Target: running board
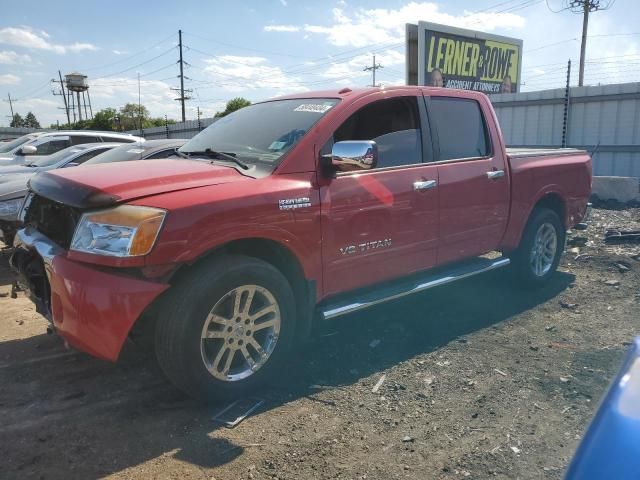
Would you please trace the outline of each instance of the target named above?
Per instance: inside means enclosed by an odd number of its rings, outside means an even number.
[[[423,277],[417,278],[388,287],[381,291],[366,292],[340,302],[330,303],[321,308],[324,320],[328,320],[382,303],[460,280],[478,274],[510,265],[510,258],[502,257],[491,259],[480,257],[463,264],[459,264],[446,270],[441,270],[436,273],[428,272]]]

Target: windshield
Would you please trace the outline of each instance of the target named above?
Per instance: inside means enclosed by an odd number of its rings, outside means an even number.
[[[54,165],[69,158],[74,156],[78,153],[85,150],[75,147],[71,147],[66,149],[61,150],[53,154],[45,156],[45,157],[31,161],[27,161],[26,165],[32,167],[45,167]]]
[[[118,162],[135,160],[143,158],[146,151],[151,150],[152,147],[145,148],[142,143],[137,143],[133,144],[128,144],[116,147],[93,158],[84,163],[84,165]]]
[[[25,135],[9,142],[4,143],[0,143],[0,153],[7,153],[16,148],[37,137],[31,135]]]
[[[283,155],[299,142],[312,126],[337,103],[339,99],[321,98],[295,99],[271,101],[248,106],[218,120],[180,148],[180,152],[187,154],[194,152],[204,152],[209,149],[216,152],[222,152],[234,155],[246,162],[263,162],[275,167]]]

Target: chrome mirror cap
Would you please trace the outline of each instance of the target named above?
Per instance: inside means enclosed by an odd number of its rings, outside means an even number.
[[[32,155],[37,153],[37,149],[35,146],[31,145],[25,145],[27,146],[23,146],[20,150],[20,154],[25,155]]]
[[[332,149],[331,158],[331,164],[336,170],[341,171],[368,170],[376,167],[378,159],[378,148],[375,141],[341,141],[334,144]]]

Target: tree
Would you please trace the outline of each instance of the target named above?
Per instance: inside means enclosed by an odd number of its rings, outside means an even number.
[[[10,124],[10,127],[18,128],[20,127],[24,127],[24,120],[19,113],[15,113]]]
[[[96,113],[91,121],[88,121],[89,125],[85,128],[97,130],[111,131],[117,128],[116,123],[117,111],[113,108],[106,108],[96,112]]]
[[[131,103],[128,103],[120,108],[119,112],[121,127],[124,130],[134,130],[140,128],[140,120],[144,125],[144,121],[149,118],[149,110],[144,106]]]
[[[34,114],[30,111],[29,111],[26,116],[25,116],[23,125],[24,127],[35,128],[40,128],[40,124]]]
[[[214,117],[223,117],[235,111],[245,107],[251,105],[250,101],[244,98],[240,97],[236,97],[227,102],[225,110],[222,112],[217,112]]]

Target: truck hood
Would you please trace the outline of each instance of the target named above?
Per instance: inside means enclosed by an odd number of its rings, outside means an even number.
[[[250,181],[254,178],[239,173],[235,168],[212,164],[208,162],[183,159],[167,159],[165,160],[150,160],[102,164],[43,172],[35,176],[29,181],[30,189],[36,193],[55,201],[81,209],[103,207],[143,197],[176,191],[231,182]]]

